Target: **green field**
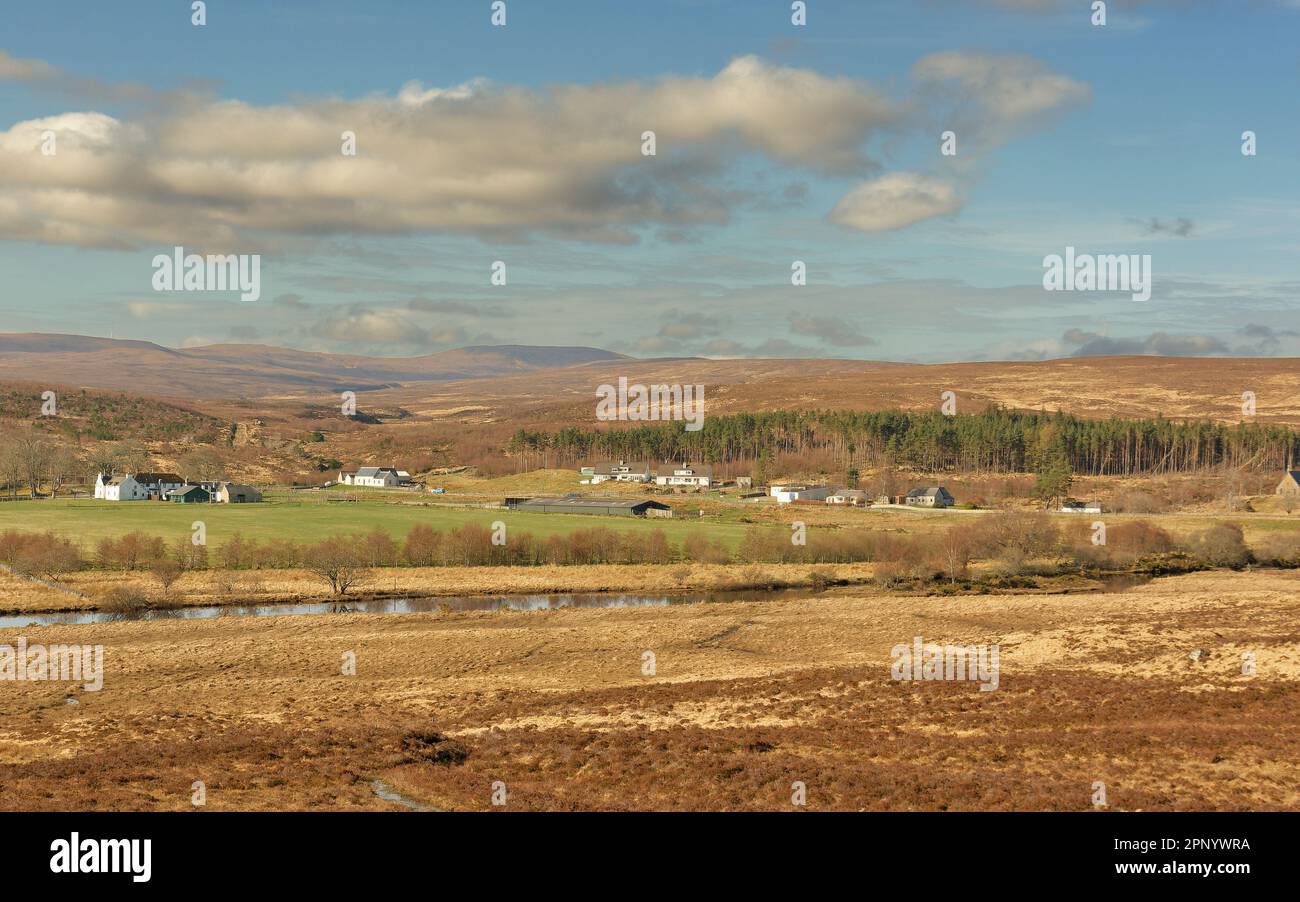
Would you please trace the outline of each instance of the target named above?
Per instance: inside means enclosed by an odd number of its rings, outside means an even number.
[[[71,500],[7,501],[0,503],[0,530],[53,531],[75,540],[89,550],[101,538],[114,537],[137,530],[169,539],[188,535],[195,520],[204,522],[209,547],[218,547],[236,533],[258,541],[276,538],[309,542],[335,535],[367,532],[380,527],[400,541],[413,526],[422,523],[443,531],[472,522],[486,527],[499,519],[507,524],[507,530],[527,531],[542,537],[598,526],[623,531],[664,531],[671,543],[679,544],[686,536],[702,532],[734,549],[751,525],[708,519],[647,519],[632,517],[553,514],[387,502],[383,500],[327,501],[317,494],[311,500],[273,497],[262,503],[225,505]]]

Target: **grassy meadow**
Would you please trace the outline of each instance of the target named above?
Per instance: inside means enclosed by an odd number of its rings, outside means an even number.
[[[285,539],[308,543],[336,535],[383,529],[399,541],[411,528],[421,523],[442,531],[469,523],[488,527],[497,520],[507,523],[507,531],[518,530],[544,537],[600,526],[621,531],[663,531],[671,543],[678,544],[688,536],[702,532],[734,549],[753,524],[698,517],[673,519],[538,513],[432,504],[425,501],[370,499],[355,501],[326,501],[322,495],[288,497],[273,494],[260,504],[180,504],[164,502],[116,502],[76,499],[0,502],[0,530],[53,531],[76,541],[85,549],[93,549],[98,539],[116,537],[136,530],[170,539],[190,533],[193,522],[204,521],[209,548],[217,548],[238,532],[252,540]]]

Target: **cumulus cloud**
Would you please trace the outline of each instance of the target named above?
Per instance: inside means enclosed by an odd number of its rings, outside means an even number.
[[[1230,351],[1228,346],[1222,339],[1205,335],[1175,335],[1164,332],[1155,332],[1145,337],[1123,338],[1114,338],[1082,330],[1073,329],[1067,331],[1063,337],[1067,343],[1079,345],[1070,356],[1125,356],[1142,355],[1171,356],[1210,356],[1225,355]]]
[[[1070,356],[1233,356],[1248,357],[1276,355],[1283,350],[1284,340],[1300,337],[1300,333],[1287,329],[1275,329],[1264,324],[1249,323],[1235,330],[1235,334],[1251,340],[1243,342],[1232,342],[1229,338],[1206,334],[1172,334],[1165,332],[1154,332],[1146,336],[1117,338],[1081,329],[1070,329],[1063,334],[1062,341],[1065,346],[1074,348]]]
[[[896,171],[862,183],[850,190],[834,207],[827,219],[836,224],[869,232],[890,231],[958,212],[963,205],[958,179],[969,182],[983,157],[996,147],[1052,116],[1091,97],[1086,84],[1052,71],[1031,56],[949,51],[926,55],[913,66],[912,76],[918,87],[912,102],[929,131],[952,130],[957,136],[959,151],[948,177],[942,178],[917,172]]]
[[[540,233],[595,242],[631,243],[644,228],[669,240],[688,240],[693,229],[726,223],[738,205],[755,203],[754,192],[738,189],[727,177],[731,165],[750,155],[818,177],[866,178],[834,208],[833,221],[870,231],[901,227],[960,208],[953,185],[909,171],[875,178],[882,167],[866,150],[878,135],[916,127],[914,107],[935,101],[955,103],[986,134],[1004,133],[1087,95],[1087,88],[1029,58],[953,52],[925,57],[915,66],[912,95],[891,100],[868,82],[770,63],[754,56],[740,56],[712,76],[667,76],[652,80],[525,87],[474,80],[446,88],[407,82],[396,93],[262,105],[183,91],[155,95],[123,87],[124,96],[153,102],[142,115],[75,112],[17,123],[0,133],[0,238],[115,248],[183,245],[212,252],[254,253],[276,236],[449,231],[509,241]],[[112,88],[67,75],[46,63],[0,55],[0,78],[76,87],[86,97]],[[799,205],[809,196],[806,184],[796,180],[770,202]],[[56,133],[58,155],[39,153],[41,134]],[[641,155],[641,134],[656,133],[657,156]],[[343,132],[356,134],[356,156],[341,153]]]
[[[429,332],[395,311],[352,306],[344,309],[329,311],[310,326],[309,333],[315,337],[331,340],[390,346],[424,346],[436,342]],[[451,342],[463,341],[465,337],[462,331],[451,338]]]
[[[825,173],[859,173],[873,168],[863,143],[897,116],[893,105],[865,83],[740,57],[711,77],[669,77],[638,83],[565,84],[539,89],[474,82],[446,90],[408,83],[395,95],[268,106],[196,99],[127,124],[93,112],[18,123],[0,135],[0,236],[110,247],[181,243],[229,247],[236,238],[260,231],[290,233],[452,231],[508,236],[543,231],[596,241],[631,242],[638,227],[725,223],[736,198],[714,181],[726,162],[755,151],[779,163]],[[51,158],[36,152],[44,128],[57,132],[60,152]],[[658,156],[641,155],[641,133],[656,131]],[[357,156],[341,154],[342,132],[356,133]],[[5,59],[7,71],[31,72],[36,62]]]
[[[949,119],[961,142],[992,146],[1004,142],[1021,130],[1037,124],[1047,117],[1089,100],[1092,95],[1087,85],[1068,76],[1050,71],[1041,61],[1029,56],[1013,54],[990,54],[961,51],[946,51],[928,55],[917,62],[912,74],[922,87],[922,95],[934,104],[950,107]]]
[[[827,344],[838,347],[857,347],[877,344],[876,340],[864,334],[841,318],[829,316],[814,316],[798,314],[790,314],[789,321],[791,331],[796,334],[817,337]]]
[[[897,172],[857,185],[835,205],[828,217],[831,222],[861,231],[874,232],[895,230],[929,219],[956,213],[962,205],[954,186],[944,181],[913,172]]]

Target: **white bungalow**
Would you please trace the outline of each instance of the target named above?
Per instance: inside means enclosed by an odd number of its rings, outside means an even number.
[[[645,483],[650,482],[654,475],[650,464],[646,462],[629,462],[621,460],[615,462],[601,462],[591,468],[590,479],[590,484],[599,484],[605,481],[613,481]],[[582,475],[588,475],[584,467]]]
[[[701,467],[684,464],[673,468],[665,473],[657,473],[655,479],[656,485],[673,486],[689,486],[707,488],[712,484],[712,466],[708,465]]]
[[[355,472],[341,471],[339,481],[343,484],[374,487],[394,487],[401,483],[400,471],[392,467],[361,467]]]

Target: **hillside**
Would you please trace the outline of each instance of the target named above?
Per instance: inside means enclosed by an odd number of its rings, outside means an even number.
[[[181,349],[166,348],[150,342],[36,333],[0,335],[0,380],[49,381],[86,388],[115,389],[150,395],[192,399],[331,396],[348,389],[359,393],[402,384],[503,375],[622,357],[611,352],[585,347],[470,347],[417,357],[373,357],[322,353],[248,344],[220,344]]]

